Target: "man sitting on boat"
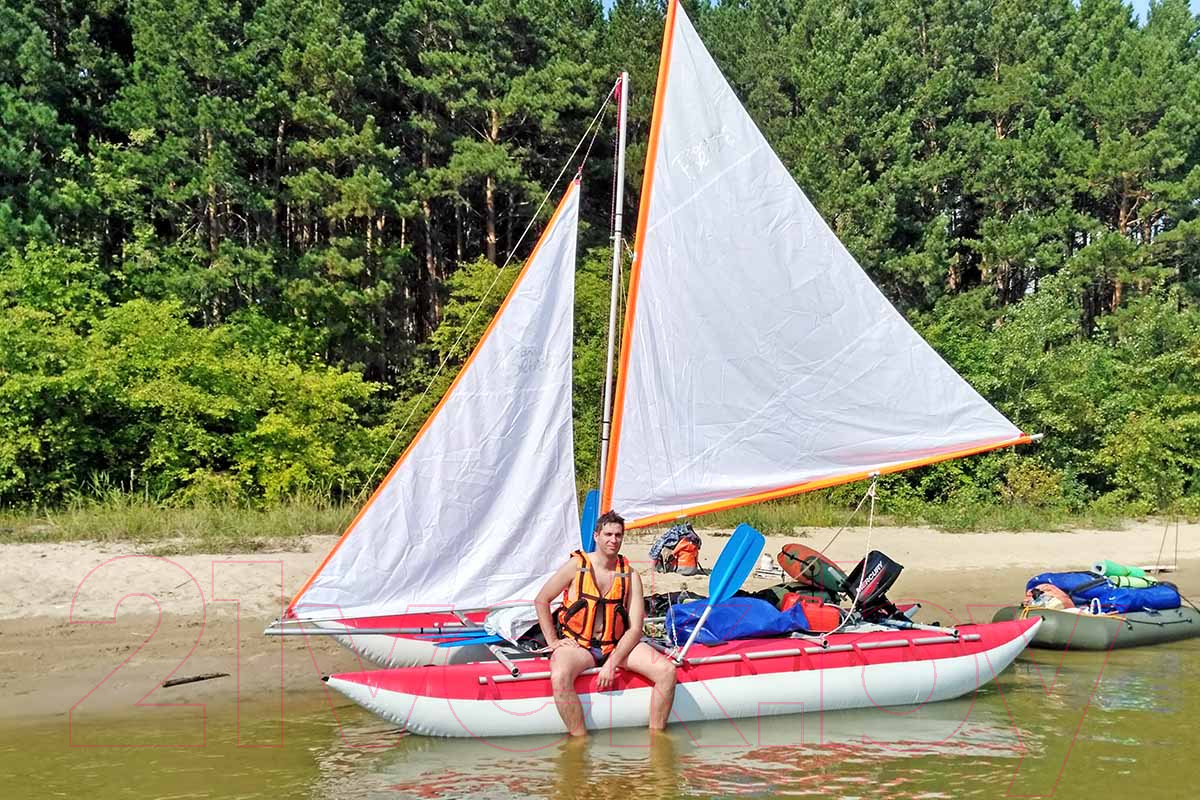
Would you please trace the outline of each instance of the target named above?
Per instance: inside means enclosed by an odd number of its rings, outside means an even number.
[[[596,679],[596,690],[603,691],[613,686],[617,669],[626,669],[647,678],[654,686],[648,726],[655,731],[665,728],[673,702],[677,675],[673,662],[641,641],[645,612],[641,579],[620,552],[624,534],[624,519],[611,510],[596,520],[594,553],[586,554],[579,550],[546,582],[536,599],[537,618],[551,653],[551,679],[556,707],[571,736],[587,735],[575,681],[585,669],[601,667]],[[549,611],[552,599],[562,593],[562,607],[555,616]]]

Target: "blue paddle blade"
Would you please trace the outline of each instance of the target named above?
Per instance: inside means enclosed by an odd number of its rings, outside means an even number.
[[[737,526],[732,536],[723,549],[711,572],[709,584],[709,606],[723,602],[733,596],[753,570],[765,545],[765,537],[760,532],[744,523]]]
[[[587,493],[583,507],[580,524],[581,548],[583,552],[588,553],[593,552],[595,547],[594,534],[596,521],[599,517],[600,495],[599,490],[593,489]]]
[[[416,635],[411,638],[435,640],[433,639],[456,640],[491,635],[484,629],[473,629],[471,630],[454,631],[450,630],[441,633],[421,634]]]
[[[437,644],[436,647],[443,648],[448,648],[469,646],[476,645],[484,645],[504,641],[503,637],[496,635],[470,637],[465,639],[442,642]]]

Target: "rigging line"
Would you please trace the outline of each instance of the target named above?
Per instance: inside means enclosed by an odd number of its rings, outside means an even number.
[[[857,594],[856,602],[862,602],[861,593],[863,584],[866,579],[867,569],[867,560],[871,551],[871,539],[873,531],[873,524],[876,502],[877,486],[879,478],[879,473],[874,473],[866,494],[870,497],[870,504],[868,512],[868,518],[867,533],[863,563],[863,569],[860,575],[860,579]]]
[[[609,228],[610,238],[615,229],[617,206],[617,176],[619,169],[618,158],[614,158],[612,162],[610,196],[610,221]],[[613,129],[612,148],[614,154],[618,153],[619,147],[620,133],[619,124]],[[626,91],[624,86],[621,86],[622,97],[620,102],[628,102],[628,98],[624,96]],[[618,77],[617,84],[622,83]],[[618,105],[618,116],[620,107]]]
[[[875,507],[876,488],[879,480],[879,473],[872,473],[871,482],[866,492],[844,525],[837,531],[824,550],[818,551],[823,555],[846,527],[851,519],[857,514],[866,500],[870,498],[871,502],[868,519],[867,549],[865,553],[869,554]],[[861,593],[866,574],[866,557],[864,554],[863,568],[851,607],[850,612],[843,615],[837,626],[831,631],[822,634],[823,647],[828,636],[839,631],[850,622],[855,610],[861,602]]]
[[[1189,624],[1188,620],[1183,619],[1172,621],[1160,622],[1162,621],[1132,619],[1126,616],[1124,617],[1119,617],[1120,621],[1131,626],[1137,624],[1149,625],[1161,628],[1168,625]],[[1192,602],[1189,600],[1189,604]],[[1194,604],[1192,607],[1195,608]]]
[[[374,481],[401,439],[418,411],[476,317],[491,295],[499,279],[533,226],[545,205],[554,192],[590,133],[593,144],[598,133],[598,123],[612,96],[611,88],[608,94],[569,156],[527,223],[521,234],[477,304],[461,328],[459,333],[400,427],[397,433],[382,454],[350,506],[351,510],[357,508]],[[344,529],[350,513],[344,517],[338,528]],[[596,134],[591,133],[596,127]]]
[[[877,473],[872,479],[872,483],[855,508],[846,519],[842,526],[838,529],[830,540],[820,552],[824,555],[841,534],[848,526],[850,522],[858,513],[867,499],[872,496],[874,487],[878,480]]]
[[[1162,538],[1160,542],[1160,547],[1154,563],[1154,573],[1162,573],[1162,565],[1161,560],[1162,554],[1170,527],[1170,520],[1168,520],[1165,526]]]
[[[604,112],[612,98],[615,87],[614,83],[614,89],[609,92],[593,120],[593,125],[588,127],[590,131],[592,127],[595,127],[595,131],[580,163],[579,170],[581,172],[589,157],[600,131],[599,126],[594,124]],[[586,131],[584,135],[586,138]]]
[[[1180,593],[1181,600],[1187,603],[1191,608],[1200,612],[1200,608],[1190,599],[1186,596]],[[1178,591],[1178,589],[1175,590]]]

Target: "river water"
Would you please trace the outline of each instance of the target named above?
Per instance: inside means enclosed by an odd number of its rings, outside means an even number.
[[[997,681],[968,698],[916,708],[827,713],[677,727],[652,742],[643,730],[600,734],[583,743],[530,739],[444,741],[404,735],[345,701],[319,692],[287,696],[285,709],[253,705],[209,711],[206,720],[196,708],[141,709],[126,717],[74,720],[68,733],[67,716],[5,724],[0,730],[0,798],[328,798],[342,800],[425,798],[702,798],[713,797],[982,798],[1024,796],[1093,797],[1117,794],[1139,798],[1194,797],[1200,708],[1200,640],[1103,654],[1060,654],[1029,650]]]

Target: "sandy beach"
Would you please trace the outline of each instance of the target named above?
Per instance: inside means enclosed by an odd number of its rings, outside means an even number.
[[[214,704],[239,702],[313,702],[321,673],[358,668],[357,658],[328,640],[313,637],[267,638],[260,634],[335,542],[332,536],[307,539],[305,550],[247,555],[192,555],[163,558],[140,554],[134,546],[80,543],[0,545],[0,688],[9,699],[0,709],[0,717],[11,720],[114,713],[136,704]],[[1185,595],[1200,598],[1200,524],[1187,524],[1171,525],[1161,554],[1164,524],[1145,521],[1117,531],[1095,531],[947,534],[924,528],[845,529],[826,553],[849,570],[869,547],[881,550],[906,567],[890,595],[893,600],[922,602],[921,621],[987,621],[996,608],[1020,600],[1027,577],[1044,570],[1085,569],[1099,557],[1137,565],[1178,562],[1178,571],[1167,575]],[[649,591],[705,590],[706,578],[653,574],[645,555],[652,537],[630,533],[624,550],[639,566]],[[791,540],[820,549],[833,537],[833,529],[805,529],[790,537],[769,537],[765,552],[773,554]],[[721,531],[703,531],[702,564],[711,567],[724,541]],[[155,688],[167,678],[226,672],[228,677],[168,688]],[[752,576],[745,587],[758,589],[779,580]]]

